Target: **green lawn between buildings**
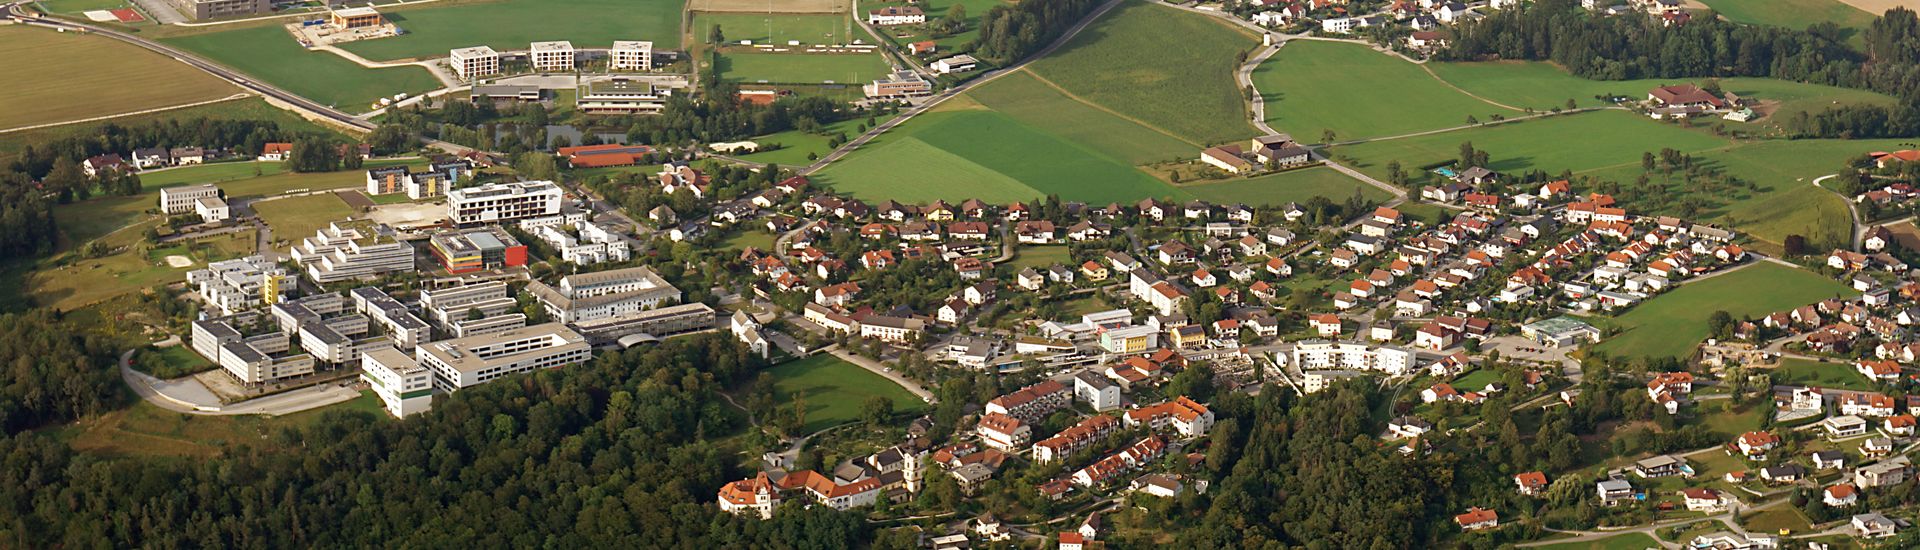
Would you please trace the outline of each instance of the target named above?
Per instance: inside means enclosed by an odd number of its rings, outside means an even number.
[[[1794,358],[1785,358],[1777,367],[1770,371],[1771,383],[1778,385],[1791,385],[1869,391],[1876,391],[1880,389],[1877,384],[1869,380],[1849,363],[1831,363]]]
[[[333,53],[305,50],[280,26],[265,26],[222,31],[162,39],[167,44],[185,49],[303,97],[350,112],[370,111],[374,102],[397,93],[415,94],[440,88],[440,82],[424,68],[414,66],[374,69],[363,67]]]
[[[354,209],[346,204],[336,193],[324,192],[307,195],[254,202],[252,207],[261,220],[273,229],[275,238],[293,241],[312,235],[332,222],[346,219],[356,213]]]
[[[1644,302],[1613,320],[1623,331],[1599,344],[1596,349],[1618,356],[1634,357],[1687,356],[1695,346],[1708,336],[1706,320],[1716,310],[1728,311],[1735,318],[1756,317],[1837,296],[1857,294],[1841,284],[1809,271],[1767,262],[1761,262],[1710,279],[1686,283],[1674,290]]]
[[[547,0],[500,0],[491,2],[444,5],[429,4],[418,9],[382,10],[407,35],[347,43],[342,48],[373,60],[446,57],[451,49],[483,45],[502,51],[525,51],[533,41],[569,40],[577,48],[607,48],[616,40],[643,40],[653,42],[656,49],[677,49],[681,41],[679,29],[684,0],[569,0],[561,3]]]
[[[775,401],[789,407],[797,401],[804,402],[806,413],[802,431],[808,433],[858,419],[864,404],[871,396],[882,396],[892,401],[896,412],[918,411],[925,408],[925,403],[906,390],[886,378],[828,354],[820,354],[768,368],[775,381]]]

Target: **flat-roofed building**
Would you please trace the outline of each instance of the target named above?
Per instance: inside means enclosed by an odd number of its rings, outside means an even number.
[[[868,98],[901,98],[925,96],[933,93],[932,83],[913,71],[906,70],[892,72],[883,78],[875,80],[863,86],[863,91]]]
[[[205,223],[215,223],[231,219],[231,212],[228,204],[222,199],[218,197],[201,197],[194,202],[194,211]]]
[[[267,14],[272,12],[273,4],[271,0],[172,0],[183,14],[195,20],[200,20],[248,15]]]
[[[625,238],[590,222],[582,222],[574,225],[575,231],[570,233],[562,227],[544,226],[531,232],[560,253],[562,260],[578,265],[589,265],[606,262],[623,262],[630,259],[630,246]]]
[[[260,255],[209,263],[206,268],[187,272],[187,282],[210,308],[224,317],[284,300],[284,290],[292,285],[288,272],[278,264]]]
[[[290,251],[294,260],[305,268],[310,279],[317,283],[327,283],[414,269],[414,251],[411,245],[396,240],[386,228],[364,221],[335,222],[304,239]]]
[[[578,111],[589,114],[658,114],[664,110],[667,100],[672,94],[671,88],[644,81],[620,78],[588,83],[580,93],[575,107]]]
[[[351,7],[331,10],[329,20],[329,24],[338,29],[354,29],[380,26],[386,22],[383,16],[371,7]]]
[[[500,54],[488,46],[475,46],[464,48],[454,49],[450,51],[449,63],[457,74],[462,78],[469,81],[488,76],[500,74]]]
[[[416,360],[434,372],[434,386],[442,391],[451,392],[489,382],[504,376],[583,362],[591,357],[591,349],[585,337],[557,323],[549,323],[502,332],[440,341],[416,348]]]
[[[531,42],[529,56],[533,69],[538,72],[559,72],[572,71],[575,67],[575,49],[569,41]]]
[[[557,286],[534,281],[527,286],[527,291],[537,298],[553,319],[566,323],[577,323],[635,313],[680,300],[682,293],[647,266],[571,275],[562,278]]]
[[[610,69],[617,71],[653,71],[654,46],[651,41],[637,41],[621,40],[614,42],[612,47],[609,51],[610,59]]]
[[[544,100],[544,93],[540,87],[531,85],[485,84],[473,86],[469,96],[470,102],[479,103],[485,101],[491,101],[496,103],[507,102],[534,102]]]
[[[524,314],[514,313],[480,318],[459,320],[453,323],[452,332],[456,338],[460,338],[498,333],[526,327],[528,318]]]
[[[527,264],[527,247],[505,231],[496,227],[484,227],[475,229],[450,231],[434,234],[429,240],[430,251],[449,273],[458,274],[490,269],[523,266]]]
[[[703,303],[695,302],[628,313],[576,323],[575,327],[582,333],[598,341],[615,340],[628,336],[643,334],[659,338],[714,328],[718,319],[715,310]]]
[[[424,290],[420,292],[421,307],[434,321],[445,327],[451,327],[460,321],[469,319],[472,311],[479,311],[483,318],[498,315],[517,307],[517,302],[509,295],[507,284],[503,281],[485,282],[445,288]]]
[[[360,379],[365,382],[381,400],[384,408],[395,417],[404,417],[430,409],[433,396],[433,371],[419,364],[417,360],[392,347],[387,347],[366,351],[362,356]]]
[[[393,341],[395,347],[409,351],[419,344],[431,339],[430,328],[425,321],[416,316],[403,304],[378,288],[370,287],[362,287],[349,290],[349,295],[355,305],[355,311],[368,317],[371,321],[379,324]]]
[[[560,187],[550,181],[528,181],[511,183],[494,183],[448,191],[448,219],[453,223],[459,225],[502,222],[524,218],[556,215],[560,213],[564,195]]]
[[[179,214],[195,211],[197,200],[204,198],[219,198],[220,190],[212,183],[164,188],[159,191],[159,205],[162,211],[167,214]]]
[[[315,373],[315,359],[309,354],[275,355],[285,351],[288,338],[285,334],[275,332],[221,346],[217,364],[244,384],[257,385],[279,380]],[[280,344],[281,352],[267,352],[262,344]]]
[[[1298,341],[1291,354],[1292,363],[1302,370],[1363,370],[1378,371],[1397,376],[1405,373],[1414,367],[1417,357],[1413,351],[1395,346],[1373,346],[1360,343],[1319,340]]]

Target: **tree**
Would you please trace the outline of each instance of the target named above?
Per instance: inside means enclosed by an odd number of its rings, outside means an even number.
[[[861,417],[868,425],[877,427],[885,425],[894,414],[894,406],[892,400],[885,397],[876,395],[868,398],[863,405]]]
[[[1734,328],[1734,322],[1732,317],[1726,310],[1717,310],[1712,313],[1708,320],[1709,332],[1713,338],[1721,340],[1728,340],[1732,339]]]
[[[335,171],[339,169],[339,149],[337,145],[322,138],[314,137],[305,137],[295,141],[286,164],[290,171],[303,173]]]
[[[1810,253],[1810,250],[1806,236],[1798,234],[1790,234],[1784,239],[1783,248],[1784,255],[1791,257],[1803,256]]]
[[[1333,129],[1329,128],[1327,129],[1323,129],[1321,136],[1321,140],[1323,144],[1330,145],[1336,141],[1337,135]]]
[[[1576,101],[1572,98],[1568,98],[1565,103],[1564,108],[1569,111],[1577,109],[1577,105]]]
[[[520,173],[530,179],[541,180],[556,180],[559,176],[557,164],[553,156],[544,153],[534,152],[528,152],[520,155],[515,161],[514,166]]]
[[[722,44],[726,42],[725,34],[719,24],[715,24],[710,26],[708,37],[709,44],[716,45]]]

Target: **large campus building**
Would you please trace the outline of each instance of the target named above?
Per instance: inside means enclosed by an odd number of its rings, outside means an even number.
[[[278,264],[259,254],[242,258],[212,262],[205,268],[187,272],[187,283],[211,310],[218,311],[220,316],[227,316],[284,300],[284,291],[293,286],[288,273]]]
[[[197,20],[271,13],[273,5],[272,0],[172,0],[184,15]]]
[[[452,327],[469,317],[470,312],[479,311],[483,318],[496,316],[517,307],[517,302],[509,293],[509,289],[504,281],[485,282],[437,289],[425,289],[420,292],[420,303],[423,310],[436,322],[445,327]]]
[[[451,50],[449,62],[453,69],[460,77],[469,81],[500,73],[500,55],[489,46],[475,46]]]
[[[384,227],[367,222],[355,222],[335,222],[304,239],[290,251],[292,258],[307,271],[309,278],[317,283],[327,283],[400,271],[414,270],[414,249],[406,243],[395,240]]]
[[[485,227],[476,229],[449,231],[436,234],[429,239],[431,252],[447,271],[454,274],[509,267],[526,266],[528,258],[527,247],[519,242],[511,235],[497,227]]]
[[[575,69],[576,56],[574,48],[570,42],[566,41],[531,42],[529,54],[531,65],[536,72],[568,72]]]
[[[620,78],[589,83],[580,93],[576,106],[578,111],[589,114],[657,114],[664,111],[666,103],[672,92],[670,88],[643,81]]]
[[[417,348],[416,361],[434,372],[434,386],[441,391],[450,392],[486,383],[501,377],[533,370],[583,362],[590,358],[591,349],[585,337],[556,322],[496,333],[434,342]]]
[[[623,40],[614,42],[612,47],[609,51],[610,61],[610,69],[616,71],[650,71],[654,69],[653,59],[654,55],[653,43],[649,41],[627,41]]]
[[[529,181],[512,183],[494,183],[448,191],[448,219],[453,223],[459,225],[500,222],[533,217],[556,215],[560,213],[564,194],[560,187],[550,181]]]
[[[552,318],[565,323],[577,323],[636,313],[670,302],[679,301],[682,293],[648,267],[638,267],[572,275],[562,278],[556,287],[536,280],[528,284],[527,291],[539,300]]]
[[[369,351],[362,355],[362,371],[360,376],[381,400],[384,408],[395,417],[403,417],[430,409],[433,396],[433,372],[399,350],[389,347]]]

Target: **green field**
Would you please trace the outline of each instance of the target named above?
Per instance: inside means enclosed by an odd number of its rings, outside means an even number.
[[[1004,114],[986,109],[967,109],[926,113],[896,128],[815,175],[840,191],[871,200],[891,199],[909,202],[952,201],[974,198],[993,203],[1033,200],[1054,193],[1065,199],[1098,203],[1136,200],[1147,197],[1185,197],[1183,193],[1120,160],[1020,122]]]
[[[859,126],[866,122],[866,118],[860,117],[835,122],[824,126],[819,133],[810,133],[797,130],[791,130],[753,138],[752,140],[763,147],[774,144],[782,145],[781,149],[734,156],[751,162],[772,163],[793,166],[807,165],[813,161],[806,156],[811,153],[817,157],[824,156],[833,150],[828,145],[829,138],[844,132],[850,139],[860,133]],[[893,117],[878,118],[875,123],[881,123]]]
[[[102,127],[110,124],[125,127],[135,127],[163,121],[184,121],[196,118],[205,118],[211,120],[256,120],[273,121],[282,129],[301,132],[326,133],[331,131],[283,110],[268,105],[265,100],[257,97],[250,97],[185,108],[117,118],[94,122],[73,124],[0,134],[0,161],[8,160],[29,144],[41,145],[54,140],[99,134]]]
[[[218,99],[240,92],[237,88],[201,71],[140,48],[108,38],[30,28],[23,26],[0,26],[0,74],[14,75],[0,96],[0,129],[69,121]]]
[[[1209,17],[1143,2],[1128,2],[1102,17],[1049,56],[1033,63],[1029,70],[1085,101],[1111,109],[1142,123],[1195,143],[1212,144],[1250,138],[1258,132],[1249,124],[1244,97],[1234,84],[1235,55],[1258,45],[1255,35]]]
[[[1067,96],[1026,70],[1009,74],[967,91],[969,97],[994,110],[1072,141],[1134,164],[1193,158],[1198,154],[1200,144],[1151,128]]]
[[[1633,533],[1584,542],[1572,542],[1546,545],[1535,547],[1541,550],[1644,550],[1650,548],[1662,548],[1661,544],[1649,535],[1638,533]]]
[[[881,55],[834,54],[751,53],[723,53],[716,57],[715,70],[723,79],[731,82],[783,84],[787,83],[810,84],[819,83],[862,84],[885,75],[890,67]]]
[[[255,162],[211,164],[163,171],[142,176],[143,191],[140,195],[98,197],[91,200],[56,206],[54,210],[56,221],[64,236],[63,247],[86,242],[130,226],[156,209],[158,190],[163,187],[205,182],[217,183],[229,199],[272,195],[291,189],[334,189],[358,187],[364,184],[364,171],[343,171],[320,173],[286,173],[275,163],[257,163],[263,175],[255,178],[251,170]],[[376,160],[365,163],[367,168],[407,164],[408,160]]]
[[[1880,389],[1878,385],[1864,376],[1849,363],[1828,363],[1796,358],[1785,358],[1780,362],[1779,366],[1770,371],[1771,383],[1778,385],[1794,385],[1869,391]]]
[[[452,49],[486,44],[499,51],[525,51],[533,41],[568,40],[577,48],[608,48],[614,40],[651,40],[657,49],[674,49],[680,46],[679,26],[684,0],[570,0],[563,3],[539,0],[501,0],[490,2],[441,6],[430,4],[419,9],[382,10],[396,25],[408,32],[403,36],[352,42],[341,47],[372,60],[445,57]]]
[[[402,92],[413,94],[440,88],[440,82],[422,67],[368,69],[331,53],[305,50],[283,29],[276,25],[223,31],[163,39],[165,43],[185,49],[306,98],[350,112],[372,110],[371,104],[382,98]]]
[[[1835,0],[1700,0],[1721,15],[1734,22],[1784,27],[1794,29],[1804,29],[1814,22],[1829,22],[1854,32],[1852,38],[1859,39],[1858,34],[1871,25],[1876,15]]]
[[[345,219],[357,213],[336,195],[330,192],[256,202],[251,206],[261,220],[271,227],[277,239],[297,240],[302,237],[312,235],[332,222]]]
[[[1235,178],[1217,182],[1188,185],[1180,188],[1197,198],[1218,204],[1243,204],[1255,206],[1271,205],[1276,206],[1292,202],[1304,202],[1313,197],[1321,196],[1338,203],[1350,197],[1358,190],[1364,197],[1383,202],[1391,197],[1387,192],[1326,167],[1309,168],[1246,178]]]
[[[1415,167],[1457,158],[1462,142],[1472,142],[1477,149],[1489,152],[1493,170],[1515,174],[1535,169],[1557,174],[1565,169],[1580,172],[1614,166],[1629,166],[1638,171],[1643,153],[1667,147],[1690,153],[1728,146],[1728,140],[1658,122],[1624,111],[1606,111],[1574,114],[1502,124],[1410,138],[1381,141],[1334,147],[1335,154],[1359,159],[1355,168],[1385,180],[1387,163],[1398,160],[1410,173]],[[1578,147],[1570,143],[1558,144],[1570,136],[1578,136]]]
[[[66,265],[55,265],[50,259],[25,279],[25,293],[38,305],[71,310],[122,294],[182,280],[187,270],[204,267],[205,263],[247,255],[254,252],[254,233],[246,232],[209,237],[190,244],[170,244],[149,250],[139,241],[140,233],[136,231],[117,234],[102,241],[112,248],[126,247],[119,252],[99,258],[74,259]],[[166,257],[175,255],[194,260],[193,266],[176,268],[166,263]]]
[[[1072,260],[1069,247],[1061,245],[1049,245],[1047,246],[1023,246],[1017,249],[1017,254],[1010,264],[1017,269],[1031,267],[1041,272],[1056,264],[1072,267],[1078,264]]]
[[[749,40],[756,44],[772,44],[784,46],[788,41],[798,41],[804,44],[844,44],[851,21],[850,16],[821,14],[815,15],[783,14],[706,13],[697,13],[691,28],[695,36],[704,41],[711,27],[719,24],[728,44],[737,44],[743,40]],[[856,38],[865,40],[865,33],[859,33]]]
[[[1623,331],[1598,345],[1597,349],[1618,356],[1688,356],[1696,344],[1708,337],[1707,319],[1715,310],[1725,310],[1735,318],[1756,317],[1834,297],[1857,294],[1843,285],[1812,272],[1768,262],[1761,262],[1709,279],[1685,283],[1676,289],[1640,304],[1613,320]]]
[[[126,0],[38,0],[33,3],[48,13],[66,14],[78,16],[89,10],[107,10],[131,7],[131,3]]]
[[[930,21],[942,20],[953,6],[964,6],[964,12],[968,20],[966,29],[961,32],[933,39],[937,46],[936,58],[967,44],[977,38],[982,17],[994,6],[1015,3],[1008,0],[931,0],[917,3]],[[915,26],[896,26],[880,29],[884,33],[890,33],[889,39],[903,47],[909,43],[927,39],[924,30]],[[864,2],[859,5],[864,11],[890,6],[905,6],[905,2]]]
[[[903,388],[883,377],[827,354],[820,354],[766,369],[775,379],[775,402],[789,407],[797,401],[804,402],[806,413],[802,431],[809,433],[858,419],[863,405],[872,396],[882,396],[892,401],[896,412],[918,411],[925,408],[925,403]]]
[[[1293,41],[1256,69],[1252,80],[1263,95],[1268,123],[1305,141],[1318,142],[1324,129],[1334,129],[1337,141],[1396,135],[1463,125],[1468,114],[1486,122],[1492,114],[1518,115],[1523,113],[1495,106],[1453,89],[1412,63],[1353,44],[1312,41]]]

